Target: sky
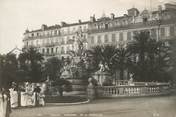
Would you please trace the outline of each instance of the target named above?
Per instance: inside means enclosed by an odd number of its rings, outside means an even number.
[[[23,46],[22,38],[23,40],[23,34],[28,27],[29,30],[33,30],[41,28],[41,25],[44,24],[51,25],[60,24],[61,21],[64,21],[68,23],[72,23],[76,22],[80,19],[83,21],[87,21],[94,13],[96,17],[101,17],[104,12],[108,17],[110,13],[114,13],[116,16],[120,16],[127,13],[127,9],[134,7],[138,8],[140,11],[146,8],[147,9],[152,9],[153,10],[157,8],[157,5],[166,3],[167,2],[176,1],[174,0],[0,0],[0,54],[3,54],[7,53],[16,47],[20,48],[24,47]]]

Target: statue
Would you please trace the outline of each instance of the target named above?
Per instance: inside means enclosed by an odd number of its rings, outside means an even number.
[[[72,78],[71,66],[69,65],[68,61],[65,61],[64,64],[61,75],[61,78],[67,79],[68,78]]]
[[[100,67],[99,71],[101,72],[105,71],[105,68],[102,62],[103,61],[100,61],[99,66]]]
[[[78,55],[81,56],[83,55],[83,43],[82,36],[83,38],[82,31],[78,31],[80,32],[77,32],[77,40],[76,41],[78,45],[78,49],[77,52],[78,50]]]
[[[133,80],[133,76],[134,75],[130,74],[130,78],[128,82],[128,85],[133,86],[134,86]]]
[[[109,67],[107,63],[106,64],[106,61],[104,65],[102,61],[100,61],[99,65],[100,69],[98,70],[101,72],[105,72],[103,71],[109,70]]]

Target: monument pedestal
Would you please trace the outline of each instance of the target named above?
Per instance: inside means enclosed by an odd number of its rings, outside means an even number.
[[[98,82],[98,85],[102,86],[106,83],[107,83],[110,78],[110,76],[111,76],[109,72],[105,71],[99,71],[101,70],[98,71],[93,74],[93,78]]]

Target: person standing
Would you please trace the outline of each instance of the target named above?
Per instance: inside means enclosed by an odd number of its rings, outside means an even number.
[[[39,106],[39,97],[40,99],[39,94],[41,90],[39,86],[36,87],[36,89],[35,87],[33,92],[34,94],[34,106]]]

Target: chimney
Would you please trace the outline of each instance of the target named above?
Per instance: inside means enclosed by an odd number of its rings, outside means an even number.
[[[126,14],[124,14],[124,17],[128,17],[128,15]]]
[[[79,19],[78,22],[81,23],[83,22]]]
[[[47,28],[47,25],[43,24],[42,23],[41,29],[44,30]]]
[[[28,27],[25,31],[25,33],[28,33],[29,32]]]
[[[65,26],[66,24],[66,22],[62,21],[61,23],[61,27]]]
[[[115,18],[115,14],[113,13],[110,14],[111,19],[114,19]]]
[[[160,5],[158,5],[158,11],[161,12],[162,10],[162,6]]]
[[[93,22],[95,22],[96,21],[95,16],[96,15],[94,15],[90,17],[90,21]]]

